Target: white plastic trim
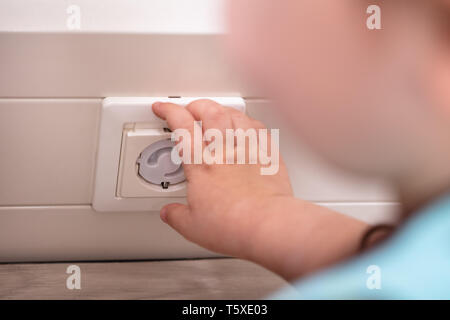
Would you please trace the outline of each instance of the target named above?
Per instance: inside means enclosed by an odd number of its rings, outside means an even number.
[[[167,127],[165,121],[161,120],[152,112],[151,105],[155,102],[159,101],[164,102],[172,102],[184,106],[195,100],[205,98],[213,100],[223,105],[235,108],[245,113],[245,101],[240,97],[185,97],[179,98],[157,97],[109,97],[103,100],[96,167],[94,191],[92,205],[96,211],[157,211],[164,205],[171,202],[184,202],[186,198],[154,198],[120,198],[116,196],[116,191],[122,139],[122,134],[125,124],[134,123],[147,123],[156,128],[162,128]]]

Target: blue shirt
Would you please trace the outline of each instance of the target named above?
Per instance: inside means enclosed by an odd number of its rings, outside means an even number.
[[[302,280],[294,284],[294,290],[287,288],[272,296],[271,299],[450,299],[450,194],[416,214],[401,227],[392,238],[380,247],[350,261]]]

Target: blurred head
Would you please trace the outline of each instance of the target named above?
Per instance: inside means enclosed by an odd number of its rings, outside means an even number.
[[[427,157],[439,156],[439,150],[450,147],[450,43],[449,34],[450,0],[392,0],[388,1],[334,0],[279,0],[230,0],[229,14],[230,28],[229,46],[232,54],[254,83],[260,86],[294,125],[303,140],[320,154],[341,167],[364,174],[375,174],[393,179],[418,169]],[[366,10],[371,3],[381,6],[382,30],[369,30],[366,26],[367,15]]]

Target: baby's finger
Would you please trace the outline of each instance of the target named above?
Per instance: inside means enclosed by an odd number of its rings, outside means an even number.
[[[165,206],[161,209],[160,216],[163,221],[169,225],[178,232],[184,236],[187,235],[190,224],[190,212],[188,206],[181,204],[177,203],[173,203]]]
[[[224,133],[226,129],[232,129],[232,122],[229,113],[226,112],[224,107],[214,101],[206,99],[200,99],[194,101],[189,104],[186,108],[193,116],[197,120],[202,122],[203,131],[213,128],[221,131]]]
[[[183,166],[186,178],[189,182],[192,169],[200,167],[197,165],[191,165],[194,161],[194,132],[195,120],[190,112],[178,104],[157,102],[152,107],[155,114],[168,123],[168,127],[173,131],[180,129],[184,129],[188,131],[190,135],[190,144],[186,145],[181,141],[177,144],[177,148],[181,146],[179,155],[183,157]],[[189,152],[185,151],[183,146],[190,146]],[[184,138],[183,134],[181,140],[185,139]]]
[[[177,104],[160,102],[157,102],[152,105],[153,112],[159,117],[167,122],[169,127],[172,131],[176,129],[187,129],[192,135],[195,120],[190,112],[189,112],[183,107]]]
[[[251,129],[249,128],[257,129],[255,130],[265,128],[264,124],[250,117],[244,113],[240,111],[230,107],[224,107],[225,111],[229,113],[233,126],[234,130],[240,128],[244,130]]]

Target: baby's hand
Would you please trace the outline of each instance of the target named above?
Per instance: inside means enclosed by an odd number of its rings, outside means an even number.
[[[160,215],[162,219],[187,239],[213,251],[233,256],[246,257],[250,248],[253,235],[258,229],[261,222],[267,218],[268,211],[264,209],[277,203],[281,209],[286,199],[293,197],[287,171],[280,157],[278,174],[272,175],[261,175],[259,160],[257,164],[183,164],[187,183],[187,205],[179,204],[170,204],[162,208]],[[170,103],[154,103],[153,108],[154,114],[167,121],[169,128],[173,130],[181,128],[186,129],[193,135],[194,121],[202,121],[203,132],[211,128],[220,129],[225,140],[225,130],[242,128],[245,132],[248,128],[260,129],[265,128],[261,123],[232,108],[224,107],[210,100],[197,100],[185,107]],[[271,145],[269,136],[267,144]]]
[[[187,205],[179,204],[169,204],[162,209],[160,214],[162,219],[189,240],[216,252],[247,259],[262,265],[287,279],[293,279],[350,256],[357,252],[361,236],[367,231],[367,224],[306,201],[294,198],[285,166],[280,157],[279,170],[275,175],[261,175],[261,164],[183,164],[187,182]],[[210,100],[197,100],[185,108],[171,103],[157,103],[153,105],[154,112],[168,123],[170,130],[181,128],[188,130],[193,138],[194,121],[202,121],[202,131],[212,128],[219,129],[225,138],[224,130],[241,128],[245,130],[252,128],[259,129],[264,127],[261,123],[233,109],[222,106]]]

